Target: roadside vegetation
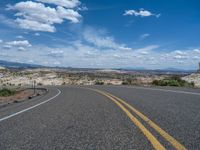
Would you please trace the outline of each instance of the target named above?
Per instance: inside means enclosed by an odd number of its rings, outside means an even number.
[[[102,81],[97,80],[96,82],[95,80],[95,85],[104,85],[104,82]]]
[[[183,80],[178,76],[171,76],[173,77],[168,77],[164,79],[160,80],[155,80],[151,83],[154,85],[159,86],[168,86],[183,87],[194,87],[194,83],[189,83],[184,80]]]
[[[16,92],[17,91],[11,90],[5,88],[1,90],[0,91],[0,97],[5,97],[14,95]]]
[[[127,78],[123,79],[122,85],[138,85],[137,80],[137,79],[133,77],[131,78]]]

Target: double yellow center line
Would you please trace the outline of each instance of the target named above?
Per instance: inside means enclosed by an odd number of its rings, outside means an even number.
[[[94,89],[87,88],[87,89],[95,91],[105,96],[111,100],[122,109],[125,113],[130,119],[141,131],[146,137],[150,142],[155,149],[158,150],[165,150],[165,148],[151,132],[128,110],[130,110],[136,114],[138,116],[152,128],[158,133],[176,149],[179,150],[186,150],[186,148],[174,138],[162,129],[156,124],[143,114],[132,106],[123,100],[107,92]]]

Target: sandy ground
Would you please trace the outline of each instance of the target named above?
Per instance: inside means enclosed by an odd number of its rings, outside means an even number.
[[[0,104],[9,103],[22,101],[28,98],[28,97],[33,95],[33,91],[31,90],[23,90],[25,91],[20,91],[15,94],[16,95],[5,97],[0,97]]]

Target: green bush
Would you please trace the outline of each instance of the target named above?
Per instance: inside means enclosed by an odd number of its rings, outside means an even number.
[[[126,81],[124,81],[123,80],[122,85],[128,85],[130,84]]]
[[[187,86],[192,87],[194,87],[194,83],[189,83],[183,80],[178,76],[171,76],[173,77],[166,78],[162,80],[155,80],[151,83],[154,85],[159,86],[172,86],[181,87],[185,86],[189,87]]]
[[[134,78],[127,78],[123,80],[122,85],[136,85],[136,81],[138,81]]]
[[[104,85],[104,82],[102,81],[95,81],[95,85]]]
[[[1,90],[0,91],[0,96],[4,97],[13,95],[17,92],[7,89],[3,89]]]

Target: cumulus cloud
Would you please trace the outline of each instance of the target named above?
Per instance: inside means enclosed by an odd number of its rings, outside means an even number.
[[[186,55],[186,52],[180,51],[181,50],[178,50],[174,51],[175,54],[180,55]]]
[[[158,18],[160,17],[160,14],[155,14],[147,10],[141,9],[139,11],[133,10],[125,10],[124,14],[122,15],[127,16],[129,16],[127,15],[132,16],[133,15],[137,17],[138,16],[143,17],[147,17],[154,16]]]
[[[192,51],[198,54],[200,54],[200,49],[195,49]]]
[[[60,18],[65,19],[67,19],[74,23],[78,23],[80,18],[81,18],[81,16],[78,12],[71,9],[66,9],[60,6],[57,7],[57,12],[60,17]]]
[[[6,43],[6,45],[14,46],[21,47],[28,47],[32,46],[29,42],[28,40],[24,40],[20,41],[11,41]]]
[[[173,57],[175,59],[180,59],[178,60],[183,59],[187,59],[188,55],[187,57],[187,53],[179,50],[177,50],[172,53],[174,54]]]
[[[18,50],[21,51],[26,51],[26,48],[22,47],[18,47]]]
[[[51,52],[47,54],[48,56],[55,57],[64,57],[64,52],[61,50],[52,50]]]
[[[31,20],[21,19],[17,18],[16,21],[19,25],[21,28],[30,30],[35,31],[42,31],[51,32],[55,32],[56,30],[57,29],[53,26],[49,24],[42,23],[37,21]]]
[[[28,60],[32,60],[36,63],[43,65],[47,65],[51,66],[54,65],[53,62],[60,62],[59,66],[63,66],[68,67],[66,66],[77,67],[87,67],[114,68],[133,67],[131,68],[138,67],[143,67],[151,69],[166,68],[172,67],[176,66],[177,68],[190,69],[195,69],[200,59],[200,54],[198,49],[177,50],[167,51],[162,51],[162,47],[158,45],[150,45],[142,46],[139,48],[131,48],[134,50],[127,50],[108,48],[103,48],[90,43],[86,43],[82,41],[74,41],[69,45],[65,45],[57,47],[52,47],[37,45],[30,47],[28,53],[21,53],[13,51],[12,50],[12,54],[8,53],[7,50],[2,49],[2,53],[5,53],[12,57],[6,56],[7,60],[12,59],[17,59],[23,62],[27,62]],[[4,59],[5,57],[1,56],[0,55],[0,59]]]
[[[72,1],[66,0],[38,0],[39,2],[30,1],[20,2],[12,6],[8,4],[8,10],[14,10],[18,12],[14,15],[17,17],[15,21],[17,22],[20,28],[36,31],[56,32],[55,24],[60,24],[64,22],[66,20],[68,20],[73,23],[79,23],[82,16],[75,10],[71,8],[73,8],[78,6],[79,5],[79,1],[75,0],[70,0]],[[56,7],[45,6],[42,2],[48,3],[52,2],[51,3],[56,5]]]
[[[56,23],[62,23],[62,18],[59,18],[57,14],[57,12],[55,8],[47,7],[43,4],[42,3],[38,3],[30,1],[25,1],[27,2],[21,2],[17,3],[13,6],[11,6],[8,8],[15,10],[19,11],[19,12],[15,14],[15,16],[25,18],[23,19],[32,20],[37,20],[39,22],[47,23],[51,24]]]
[[[6,49],[11,49],[13,47],[9,45],[3,45],[3,48]]]
[[[76,10],[83,11],[87,11],[89,9],[85,6],[82,6],[80,7]]]
[[[3,40],[0,39],[0,43],[3,43]]]
[[[186,59],[187,57],[186,56],[178,55],[174,55],[174,57],[172,58],[179,59]]]
[[[78,0],[37,0],[35,1],[46,3],[52,4],[64,7],[69,8],[73,8],[77,7],[82,3]]]
[[[28,48],[32,46],[29,42],[28,40],[15,40],[17,41],[13,41],[5,42],[3,46],[2,45],[3,49],[11,49],[21,51],[26,51],[27,49]]]

